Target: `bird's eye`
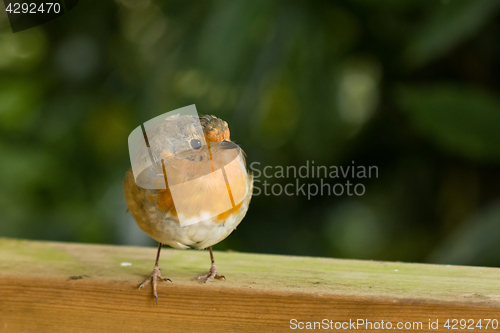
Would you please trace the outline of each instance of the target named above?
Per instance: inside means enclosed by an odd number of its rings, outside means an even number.
[[[202,146],[202,144],[200,140],[196,139],[192,139],[190,142],[191,147],[196,150],[199,150]]]

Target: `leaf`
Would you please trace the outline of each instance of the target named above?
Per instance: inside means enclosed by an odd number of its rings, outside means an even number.
[[[251,1],[236,0],[228,2],[215,2],[215,5],[209,14],[201,35],[196,52],[199,56],[199,60],[202,67],[207,69],[214,76],[224,79],[233,78],[240,75],[240,71],[244,68],[246,60],[251,59],[250,54],[255,51],[253,46],[260,44],[267,35],[265,34],[273,22],[272,19],[275,5],[271,2],[261,0]]]
[[[434,8],[433,13],[422,26],[415,36],[410,42],[403,56],[406,62],[413,68],[421,66],[428,62],[445,54],[460,43],[469,38],[488,22],[489,19],[493,18],[500,5],[500,1],[496,1],[480,0],[476,1],[464,0],[453,0],[441,4],[439,8]]]
[[[400,107],[406,111],[411,120],[422,135],[430,140],[442,149],[461,156],[483,162],[500,162],[500,100],[482,91],[451,84],[435,84],[428,86],[407,86],[399,88],[397,92],[397,101]]]
[[[0,129],[8,131],[27,131],[35,126],[40,112],[38,105],[42,97],[43,93],[39,84],[35,80],[27,81],[20,79],[12,79],[7,82],[0,82]]]
[[[498,245],[498,240],[500,236],[500,201],[496,201],[483,208],[469,218],[451,234],[447,238],[430,256],[428,261],[432,263],[470,265],[497,266],[499,262],[500,252],[500,248]]]

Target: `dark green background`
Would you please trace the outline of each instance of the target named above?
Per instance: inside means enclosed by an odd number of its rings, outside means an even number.
[[[80,242],[149,245],[155,243],[139,230],[126,210],[122,187],[123,175],[130,166],[126,137],[138,125],[158,115],[194,103],[200,113],[214,114],[228,121],[233,138],[248,154],[247,160],[265,165],[301,165],[314,160],[316,165],[377,165],[380,178],[365,180],[366,194],[361,197],[255,197],[245,220],[231,236],[214,248],[242,251],[350,258],[500,266],[500,97],[500,1],[478,0],[425,1],[421,0],[281,1],[258,0],[206,1],[166,1],[123,0],[117,1],[82,1],[67,14],[44,25],[15,34],[11,32],[5,12],[0,13],[0,236]],[[289,179],[269,179],[286,185]],[[305,181],[319,183],[318,178]]]

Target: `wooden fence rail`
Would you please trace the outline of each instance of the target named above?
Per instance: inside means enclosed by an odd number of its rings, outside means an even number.
[[[495,320],[500,321],[500,269],[494,268],[414,264],[395,262],[381,262],[220,252],[214,253],[218,269],[228,280],[203,284],[193,278],[204,273],[210,268],[208,252],[164,249],[160,261],[163,275],[172,279],[173,283],[159,283],[159,306],[155,304],[150,287],[138,291],[137,286],[152,271],[156,248],[149,248],[77,244],[0,239],[0,332],[242,332],[295,331],[312,327],[319,322],[322,330],[332,330],[387,331],[389,321],[393,332],[473,331],[460,328],[460,320],[465,318],[468,328],[472,323],[477,332],[500,332],[500,326],[495,330]],[[429,329],[429,322],[434,325],[438,319],[438,329]],[[459,322],[453,331],[454,318]],[[448,318],[450,328],[444,327]]]

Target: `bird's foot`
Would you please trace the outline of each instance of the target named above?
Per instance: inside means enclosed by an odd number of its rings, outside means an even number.
[[[202,283],[206,283],[215,278],[216,279],[221,280],[225,280],[225,277],[222,275],[217,274],[217,269],[214,263],[212,265],[209,272],[206,274],[201,276],[197,276],[196,279],[204,279]]]
[[[156,301],[156,304],[158,304],[157,289],[156,291],[157,280],[163,281],[167,281],[172,282],[169,278],[165,278],[161,277],[161,272],[157,265],[155,267],[152,272],[150,277],[147,278],[139,287],[140,290],[142,288],[146,285],[151,282],[151,283],[153,287],[154,296]]]

